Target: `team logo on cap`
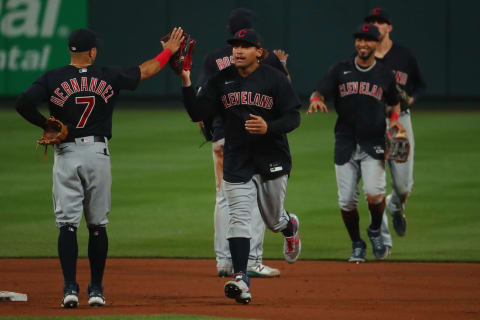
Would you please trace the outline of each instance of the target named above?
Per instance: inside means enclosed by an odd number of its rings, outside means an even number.
[[[241,38],[245,37],[246,33],[247,33],[246,29],[243,29],[238,32],[238,37]]]
[[[380,8],[377,8],[373,9],[373,14],[375,15],[379,15],[381,13],[382,9]]]
[[[366,31],[365,32],[369,31],[370,25],[371,24],[364,24],[362,27],[362,31]]]

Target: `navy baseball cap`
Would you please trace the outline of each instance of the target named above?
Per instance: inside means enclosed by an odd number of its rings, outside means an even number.
[[[258,48],[261,48],[261,36],[253,29],[242,29],[238,31],[237,31],[234,36],[233,38],[227,40],[227,43],[233,46],[234,44],[239,43],[245,43],[249,44]]]
[[[387,24],[391,25],[392,23],[391,17],[388,12],[381,8],[375,8],[371,10],[370,14],[366,17],[364,19],[365,22],[370,23],[376,21],[389,23]]]
[[[72,32],[69,37],[68,44],[69,49],[73,52],[82,52],[90,50],[92,48],[99,46],[99,40],[96,36],[94,32],[88,29],[83,28],[81,29],[77,29]]]
[[[253,28],[254,12],[248,9],[244,8],[238,8],[233,10],[229,18],[229,24],[228,24],[231,34],[233,35],[238,31],[241,29],[249,29]]]
[[[367,23],[358,26],[354,34],[353,33],[354,38],[363,37],[374,40],[375,41],[380,41],[380,33],[378,29],[375,25]]]

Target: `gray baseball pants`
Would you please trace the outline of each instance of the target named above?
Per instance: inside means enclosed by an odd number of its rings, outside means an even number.
[[[397,163],[393,161],[387,161],[390,169],[392,188],[392,192],[386,205],[386,209],[390,212],[405,211],[405,202],[413,187],[414,181],[413,175],[414,159],[414,144],[415,146],[413,130],[411,120],[410,111],[402,111],[398,120],[406,130],[406,134],[410,143],[410,153],[407,162],[403,163]],[[388,217],[385,210],[383,217],[381,231],[383,240],[385,245],[392,247],[393,243],[389,228]],[[387,119],[387,128],[389,122]]]
[[[75,142],[62,143],[55,147],[53,174],[53,202],[57,228],[67,225],[79,226],[84,213],[87,225],[105,225],[109,223],[107,217],[111,207],[111,186],[112,182],[110,156],[107,143],[94,142],[92,137],[77,138]]]
[[[369,155],[358,145],[353,153],[350,161],[342,165],[335,165],[336,176],[338,191],[338,202],[340,209],[347,211],[351,211],[357,208],[358,204],[359,189],[358,186],[361,178],[363,181],[363,192],[365,196],[370,195],[385,194],[386,190],[385,161],[375,159]]]
[[[258,204],[258,208],[265,224],[268,228],[274,232],[278,232],[285,229],[289,220],[288,214],[284,208],[284,204],[288,175],[284,175],[272,180],[264,180],[259,174],[255,174],[251,180],[245,183],[231,183],[224,180],[223,184],[228,206],[228,210],[230,221],[227,233],[227,239],[232,238],[252,238],[252,233],[256,232],[255,226],[251,226],[253,223],[252,214],[256,205]]]

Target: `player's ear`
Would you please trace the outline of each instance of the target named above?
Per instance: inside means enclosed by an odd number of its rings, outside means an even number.
[[[257,59],[260,59],[258,60],[262,59],[264,51],[262,48],[257,48],[256,51],[256,55]]]
[[[94,47],[90,49],[89,52],[89,57],[93,60],[95,60],[96,59],[97,51],[96,47]]]

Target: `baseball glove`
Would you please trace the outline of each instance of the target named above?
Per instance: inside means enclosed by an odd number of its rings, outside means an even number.
[[[45,125],[43,134],[41,139],[37,140],[37,144],[46,146],[57,144],[61,143],[61,141],[65,140],[68,134],[68,130],[66,126],[60,121],[51,116],[52,117],[48,118]]]
[[[394,126],[387,130],[386,137],[386,160],[392,160],[398,163],[402,163],[407,161],[410,151],[410,144],[407,136],[406,135],[405,131],[400,131],[398,126]]]
[[[196,40],[192,38],[189,34],[183,32],[184,39],[180,45],[179,50],[170,58],[169,62],[170,66],[175,73],[179,75],[181,74],[182,70],[191,70],[192,64],[192,57],[194,49],[196,44]],[[161,40],[165,42],[169,40],[171,33],[165,35]]]
[[[402,87],[397,83],[396,86],[397,90],[399,95],[398,96],[400,103],[401,111],[404,111],[410,108],[409,102],[408,102],[410,97]]]

